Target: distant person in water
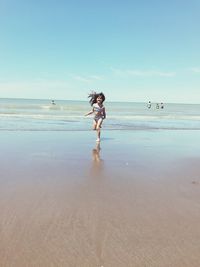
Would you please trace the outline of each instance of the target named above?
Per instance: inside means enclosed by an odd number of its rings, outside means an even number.
[[[97,142],[100,142],[101,128],[103,121],[106,117],[106,113],[105,108],[103,105],[104,100],[105,102],[105,97],[103,93],[101,92],[102,93],[91,92],[93,93],[89,94],[88,98],[90,98],[89,103],[91,104],[92,108],[92,110],[84,115],[87,116],[91,114],[94,114],[93,123],[93,130],[96,130],[97,132]]]
[[[149,101],[147,105],[148,109],[152,108],[151,107],[151,101]]]
[[[52,105],[56,105],[55,101],[53,99],[51,102]]]
[[[161,110],[162,109],[164,109],[164,104],[162,102],[160,105]]]
[[[159,109],[160,108],[158,102],[156,105],[156,109]]]

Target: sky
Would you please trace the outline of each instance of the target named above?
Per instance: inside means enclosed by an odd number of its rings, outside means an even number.
[[[0,0],[0,98],[15,98],[60,99],[86,100],[89,91],[104,92],[109,101],[157,102],[200,103],[200,4],[200,0],[100,0],[55,0]]]

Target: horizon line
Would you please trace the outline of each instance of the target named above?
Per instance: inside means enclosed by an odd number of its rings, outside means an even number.
[[[73,101],[88,102],[88,100],[74,99],[65,99],[49,98],[38,98],[16,97],[0,97],[0,99],[13,99],[30,100],[42,100],[53,101],[51,100],[58,101]],[[200,103],[187,102],[173,102],[157,101],[151,101],[151,103],[158,103],[175,104],[192,104],[196,105],[200,104]],[[149,103],[147,102],[151,100],[141,101],[119,101],[121,100],[107,101],[106,99],[106,102],[111,103]]]

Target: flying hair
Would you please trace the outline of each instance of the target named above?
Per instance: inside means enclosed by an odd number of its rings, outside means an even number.
[[[95,103],[97,102],[97,98],[100,96],[102,99],[102,104],[105,100],[105,95],[101,92],[102,93],[97,93],[94,91],[92,91],[88,96],[88,98],[90,98],[89,102],[91,105],[91,106]]]

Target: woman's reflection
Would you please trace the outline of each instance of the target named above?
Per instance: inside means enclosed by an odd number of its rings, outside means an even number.
[[[95,148],[92,149],[92,154],[93,166],[93,170],[95,173],[96,174],[100,173],[102,171],[103,167],[103,161],[100,156],[100,150],[101,152],[100,143],[97,143]]]

